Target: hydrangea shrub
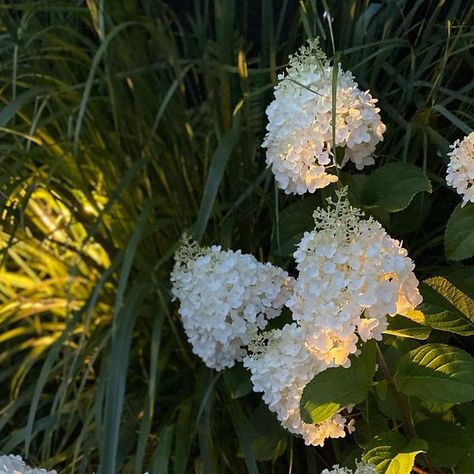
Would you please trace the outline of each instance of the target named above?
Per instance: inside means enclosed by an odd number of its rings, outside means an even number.
[[[301,229],[301,238],[287,263],[289,271],[237,251],[225,250],[218,246],[204,248],[188,240],[179,248],[171,279],[173,297],[179,301],[179,314],[194,352],[212,369],[222,370],[242,361],[256,393],[261,393],[263,401],[287,431],[303,439],[307,445],[324,446],[327,440],[357,436],[362,462],[352,461],[353,468],[335,465],[321,474],[348,474],[433,472],[449,463],[446,456],[434,452],[438,435],[424,426],[441,417],[438,404],[459,405],[459,412],[438,423],[458,431],[462,419],[474,415],[474,359],[467,352],[438,340],[425,344],[432,331],[452,331],[462,336],[474,334],[470,297],[457,288],[459,277],[446,276],[446,284],[435,284],[435,278],[421,283],[415,275],[415,262],[401,241],[391,237],[377,217],[385,220],[389,214],[404,211],[432,189],[427,175],[406,162],[389,163],[378,167],[372,178],[356,179],[354,174],[341,171],[351,162],[356,172],[376,162],[376,145],[382,141],[385,130],[375,98],[360,89],[352,74],[327,58],[313,39],[290,58],[286,71],[279,75],[272,103],[267,107],[268,124],[263,146],[266,150],[266,161],[279,188],[289,195],[322,192],[324,205],[313,211],[314,228]],[[459,193],[470,215],[474,200],[474,133],[452,144],[445,182]],[[454,244],[457,260],[474,256],[474,234],[470,230],[461,242],[452,243],[447,233],[447,248]],[[385,421],[371,436],[369,403]],[[458,226],[456,210],[449,223]],[[461,287],[474,288],[471,281]]]

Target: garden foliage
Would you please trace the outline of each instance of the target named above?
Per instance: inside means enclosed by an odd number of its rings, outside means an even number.
[[[368,0],[236,1],[88,0],[84,2],[33,0],[0,4],[0,202],[1,207],[0,328],[0,454],[20,454],[29,464],[68,473],[305,473],[354,471],[407,474],[411,472],[472,474],[474,470],[474,205],[471,201],[473,169],[465,159],[474,122],[474,6],[465,0]],[[194,354],[183,329],[179,303],[172,300],[170,275],[183,232],[192,235],[204,247],[217,244],[225,251],[207,269],[221,268],[221,281],[226,282],[226,264],[239,260],[246,283],[258,272],[292,285],[300,272],[312,272],[292,254],[312,247],[315,208],[326,209],[344,187],[351,205],[361,211],[372,232],[400,245],[409,283],[418,280],[421,305],[412,287],[412,308],[372,317],[386,327],[377,335],[375,321],[353,323],[360,337],[348,342],[345,358],[311,374],[298,395],[297,421],[314,427],[339,415],[351,429],[315,448],[284,429],[261,397],[242,362],[245,344],[258,353],[258,342],[244,334],[237,315],[231,330],[223,323],[224,340],[235,354],[223,364],[209,348],[226,349],[215,342],[200,349],[206,362],[223,371],[210,369]],[[331,63],[341,66],[347,101],[360,100],[376,126],[354,142],[321,125],[320,134],[329,145],[318,150],[318,167],[304,183],[293,175],[287,182],[279,158],[282,120],[298,120],[297,110],[275,111],[266,140],[267,110],[291,54],[316,36]],[[311,310],[303,282],[297,299],[284,309],[278,291],[264,277],[258,290],[225,296],[247,308],[245,318],[254,328],[279,331],[289,338],[300,332]],[[337,93],[338,75],[334,72],[323,84],[333,100]],[[265,317],[254,321],[251,307],[266,297]],[[333,123],[337,111],[330,102],[320,113]],[[217,309],[223,302],[200,299],[199,304]],[[327,160],[334,156],[338,165],[337,182]],[[295,78],[292,87],[314,94]],[[196,314],[189,312],[188,321],[196,327]],[[202,289],[202,281],[183,282]],[[302,317],[291,320],[299,307]]]

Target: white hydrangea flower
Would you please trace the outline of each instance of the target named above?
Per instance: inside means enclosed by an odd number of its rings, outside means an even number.
[[[327,210],[319,208],[314,212],[315,230],[305,233],[294,254],[299,275],[294,286],[293,296],[288,302],[288,307],[292,310],[294,319],[304,328],[308,335],[308,346],[316,357],[326,363],[347,366],[351,363],[347,357],[356,352],[359,338],[363,341],[371,339],[381,340],[383,331],[387,328],[387,315],[406,314],[423,301],[418,290],[418,281],[413,273],[414,264],[399,241],[392,239],[374,218],[362,219],[363,212],[349,205],[346,188],[337,192],[337,200],[328,199],[329,206]]]
[[[50,471],[40,468],[34,468],[30,467],[24,462],[20,456],[9,454],[11,455],[0,455],[0,474],[57,474],[55,470]]]
[[[285,325],[282,329],[274,330],[256,339],[250,346],[251,353],[243,359],[244,366],[250,369],[254,392],[263,392],[263,399],[271,411],[275,412],[282,425],[292,433],[301,435],[307,445],[317,445],[322,446],[327,438],[339,438],[346,436],[346,431],[350,432],[354,431],[353,420],[349,421],[341,414],[342,410],[332,418],[318,425],[304,423],[300,418],[299,404],[304,388],[314,376],[327,368],[326,364],[315,357],[305,344],[306,337],[301,327],[293,323]]]
[[[278,185],[287,193],[313,193],[316,189],[325,187],[338,179],[336,175],[328,173],[328,169],[335,166],[332,150],[333,144],[332,115],[332,85],[333,67],[319,48],[319,40],[310,40],[308,46],[303,46],[290,60],[286,73],[278,76],[279,81],[274,90],[275,99],[268,107],[266,112],[268,117],[267,133],[262,146],[267,149],[266,162],[271,167]],[[372,98],[369,92],[360,90],[350,71],[344,72],[340,67],[337,75],[336,102],[335,146],[345,149],[344,159],[337,166],[343,167],[349,160],[355,163],[357,170],[374,163],[373,155],[376,145],[381,141],[386,127],[382,122],[376,105],[377,100]]]
[[[356,467],[355,472],[351,469],[344,467],[339,467],[339,465],[335,465],[330,469],[324,469],[320,474],[377,474],[377,471],[374,465],[356,461]]]
[[[173,298],[179,300],[180,306],[179,310],[185,331],[194,353],[198,355],[208,367],[220,370],[232,366],[246,354],[245,346],[257,331],[265,328],[269,319],[278,316],[291,293],[292,279],[285,271],[268,263],[260,263],[251,255],[243,254],[239,251],[223,251],[219,245],[204,249],[185,238],[183,244],[176,254],[176,262],[171,275]]]
[[[452,151],[447,155],[451,157],[447,169],[447,174],[446,178],[447,184],[453,187],[462,196],[464,205],[470,202],[474,203],[474,132],[472,132],[461,141],[457,139],[451,147]]]

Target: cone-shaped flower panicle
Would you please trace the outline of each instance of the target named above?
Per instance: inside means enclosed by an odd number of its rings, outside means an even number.
[[[290,60],[286,72],[280,75],[274,91],[275,98],[266,110],[268,118],[267,133],[262,146],[266,149],[266,162],[272,169],[279,187],[287,193],[303,194],[324,187],[338,179],[335,172],[336,163],[332,153],[333,145],[333,67],[319,47],[318,40],[310,40],[308,46],[303,46]],[[360,90],[350,71],[344,71],[337,65],[335,116],[335,145],[344,151],[344,156],[336,166],[343,167],[350,159],[358,169],[374,163],[373,153],[378,142],[382,140],[385,127],[381,120],[376,103],[368,91]]]
[[[204,248],[184,237],[182,245],[175,255],[176,261],[171,277],[173,298],[178,299],[180,304],[179,311],[186,334],[195,354],[199,356],[208,367],[220,370],[231,366],[246,354],[245,346],[257,331],[265,328],[269,319],[278,316],[290,295],[293,280],[285,271],[268,263],[260,263],[251,255],[243,254],[239,251],[224,251],[218,246]]]
[[[318,425],[304,423],[300,416],[299,406],[304,387],[314,376],[327,368],[326,364],[315,357],[306,345],[306,336],[301,327],[293,323],[259,336],[250,344],[249,353],[244,359],[244,366],[250,369],[254,392],[263,392],[263,399],[271,411],[275,412],[282,425],[292,433],[301,435],[307,445],[317,445],[322,446],[327,438],[340,438],[353,431],[353,420],[349,421],[343,416],[343,409],[332,418]]]
[[[387,327],[387,315],[406,314],[423,301],[418,290],[418,281],[413,273],[414,264],[399,241],[392,239],[374,218],[365,219],[362,211],[351,206],[347,198],[347,188],[336,192],[337,198],[328,200],[329,206],[326,210],[319,208],[314,212],[315,229],[305,233],[294,254],[299,274],[295,284],[293,297],[288,303],[294,318],[304,329],[308,339],[308,346],[318,358],[326,363],[347,366],[349,362],[348,356],[356,352],[358,340],[366,341],[370,339],[381,340],[382,333]]]

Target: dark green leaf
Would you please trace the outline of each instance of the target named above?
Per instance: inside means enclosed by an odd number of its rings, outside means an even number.
[[[417,396],[428,402],[441,402],[460,403],[474,400],[474,358],[461,349],[443,344],[427,344],[409,352],[400,360],[394,378],[398,390],[409,396]]]
[[[456,474],[472,474],[474,471],[474,446],[463,458],[459,463],[457,467],[456,468]]]
[[[458,261],[474,256],[474,204],[470,204],[464,207],[459,206],[455,208],[448,221],[445,234],[445,249],[446,257],[450,260]]]
[[[388,328],[383,333],[401,337],[403,337],[421,340],[425,340],[430,336],[431,328],[425,326],[409,318],[404,316],[396,315],[396,316],[389,318],[389,324]]]
[[[252,391],[252,383],[250,379],[249,371],[244,368],[241,364],[236,364],[235,366],[229,369],[224,372],[224,379],[232,399],[237,399],[245,396]]]
[[[420,284],[420,291],[423,297],[423,303],[417,308],[422,315],[423,324],[438,330],[452,332],[462,335],[468,336],[474,334],[474,300],[464,292],[458,288],[446,277],[438,276],[426,280]]]
[[[330,418],[342,407],[352,403],[356,404],[362,402],[367,396],[375,369],[375,345],[371,343],[366,343],[360,356],[351,358],[351,366],[347,368],[340,367],[328,369],[314,377],[305,387],[300,403],[301,418],[308,423],[320,423]]]
[[[360,447],[365,448],[370,441],[376,436],[389,430],[388,418],[379,410],[374,396],[370,392],[367,400],[359,405],[360,418],[357,418],[356,422],[357,426],[354,436],[356,442]]]
[[[403,235],[417,230],[421,228],[431,209],[431,201],[427,195],[423,193],[419,193],[413,197],[413,199],[407,208],[399,212],[392,214],[391,218],[390,233],[394,235]]]
[[[264,403],[259,405],[250,418],[249,423],[249,431],[251,439],[251,443],[252,451],[257,461],[262,461],[273,460],[282,455],[286,448],[288,435],[286,431],[282,428],[280,423],[274,413],[270,412]]]
[[[205,187],[203,196],[201,202],[198,216],[195,224],[194,233],[196,240],[200,241],[204,233],[213,208],[217,193],[225,171],[235,143],[237,138],[238,125],[239,121],[235,120],[233,127],[225,132],[220,140],[211,162]]]
[[[288,206],[280,213],[279,224],[279,232],[280,244],[279,248],[275,237],[273,244],[273,251],[275,255],[282,256],[291,256],[295,250],[302,237],[304,232],[312,230],[314,226],[313,212],[321,204],[321,200],[314,196],[308,196]]]
[[[442,419],[442,418],[435,417],[423,421],[416,425],[417,434],[428,443],[428,452],[429,458],[433,465],[441,467],[450,467],[454,466],[464,458],[467,454],[472,445],[465,432],[462,428],[451,422]]]
[[[404,419],[397,401],[392,392],[388,388],[387,382],[384,380],[380,380],[375,387],[376,399],[379,410],[387,416],[393,419],[403,421]],[[412,415],[416,414],[420,405],[420,401],[417,397],[410,398],[399,392],[399,395],[405,405],[409,407]]]
[[[362,191],[361,196],[362,204],[366,207],[380,207],[392,212],[396,212],[407,208],[415,195],[421,192],[431,192],[431,185],[429,180],[422,170],[415,166],[404,162],[397,162],[385,165],[379,168],[370,175]]]

